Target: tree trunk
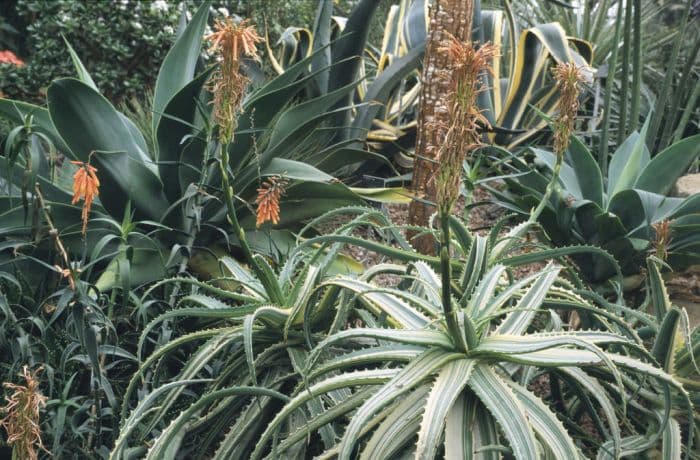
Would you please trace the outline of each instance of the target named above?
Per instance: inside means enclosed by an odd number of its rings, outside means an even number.
[[[438,52],[447,32],[461,41],[470,40],[474,6],[473,0],[433,0],[430,15],[430,23],[421,79],[422,83],[418,118],[417,139],[413,172],[413,190],[419,199],[412,201],[409,208],[409,223],[413,225],[427,226],[430,217],[435,211],[435,185],[433,179],[437,170],[435,160],[439,147],[445,136],[445,129],[439,127],[448,125],[448,111],[444,103],[446,94],[450,86],[449,74],[445,71],[448,63],[443,53]],[[423,254],[435,254],[435,240],[431,235],[412,239],[413,246]]]

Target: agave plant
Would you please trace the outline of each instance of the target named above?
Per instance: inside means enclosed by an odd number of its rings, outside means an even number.
[[[646,131],[646,124],[641,133],[636,132],[629,136],[613,155],[606,176],[600,169],[591,151],[577,138],[573,137],[558,182],[559,188],[547,202],[539,221],[548,238],[557,246],[580,245],[594,245],[612,254],[619,262],[625,275],[637,274],[644,261],[645,255],[653,249],[653,243],[659,237],[655,225],[669,220],[670,239],[666,247],[668,264],[675,269],[682,269],[698,263],[698,231],[700,196],[695,195],[684,199],[669,196],[675,182],[691,165],[700,154],[700,135],[679,141],[651,158],[644,142]],[[531,208],[537,206],[543,198],[555,157],[552,153],[541,149],[532,148],[539,169],[532,168],[521,158],[509,157],[508,166],[507,190],[489,189],[502,205],[523,215],[528,215]],[[596,255],[579,255],[573,257],[586,280],[598,283],[608,280],[613,273],[610,264]]]
[[[592,63],[592,46],[585,41],[569,38],[558,23],[549,23],[534,26],[521,32],[502,10],[482,10],[477,1],[473,37],[480,43],[490,42],[498,46],[501,56],[493,61],[493,75],[489,76],[488,91],[481,95],[479,104],[495,131],[490,136],[492,142],[512,148],[530,139],[547,125],[537,116],[537,109],[552,114],[559,96],[547,76],[550,63],[575,61],[580,66]],[[423,0],[403,0],[389,11],[380,48],[376,50],[369,46],[363,51],[366,57],[358,72],[368,80],[359,85],[353,99],[356,104],[371,103],[366,107],[359,107],[353,119],[351,134],[367,133],[366,139],[372,149],[403,166],[411,165],[410,152],[415,133],[418,97],[420,86],[418,69],[425,44],[428,19],[427,2]],[[328,41],[333,33],[346,33],[342,21],[335,20],[331,28],[330,10],[324,20],[317,20],[314,31],[298,28],[289,29],[280,41],[276,56],[270,48],[269,53],[281,72],[285,65],[297,62]],[[357,8],[358,13],[370,5],[376,2],[360,2]],[[326,11],[321,8],[331,2],[321,1],[319,11]],[[357,24],[350,18],[347,24]],[[349,34],[363,35],[348,30]],[[320,23],[325,29],[318,29]]]
[[[236,245],[236,237],[229,239],[224,229],[226,214],[221,208],[220,174],[211,165],[218,149],[211,135],[209,92],[204,86],[214,69],[198,66],[210,6],[205,1],[179,37],[159,70],[153,98],[152,145],[148,145],[137,126],[101,95],[77,55],[68,47],[79,78],[59,78],[48,88],[47,109],[16,101],[0,99],[0,114],[19,124],[32,117],[31,133],[49,141],[63,156],[95,166],[101,185],[102,200],[96,200],[87,237],[87,254],[117,251],[117,241],[105,241],[112,223],[121,221],[127,211],[148,237],[129,249],[130,277],[134,285],[152,280],[169,269],[187,264],[194,248],[212,246],[216,241]],[[243,229],[251,232],[250,240],[262,242],[258,249],[281,247],[294,237],[285,229],[297,228],[302,221],[335,207],[363,202],[365,191],[374,199],[383,200],[382,191],[351,189],[331,175],[369,158],[357,150],[348,158],[347,142],[334,142],[327,126],[345,106],[342,101],[353,91],[357,82],[354,78],[329,86],[326,92],[296,104],[296,97],[308,83],[324,72],[335,72],[347,62],[326,62],[310,74],[304,74],[305,67],[325,51],[321,49],[245,97],[234,142],[228,145],[229,162],[228,169],[236,196],[235,206]],[[41,235],[42,222],[26,219],[20,192],[26,181],[22,169],[32,161],[32,173],[41,183],[56,225],[73,254],[82,253],[83,239],[72,229],[78,220],[64,179],[74,173],[66,160],[56,182],[49,174],[37,174],[48,169],[46,155],[40,155],[42,142],[32,148],[32,157],[25,156],[15,164],[2,164],[6,194],[2,198],[3,238],[25,240],[28,235]],[[276,229],[256,232],[255,218],[250,208],[261,182],[268,176],[283,177],[290,183],[280,205],[284,210]],[[105,276],[115,278],[116,264],[112,265]],[[99,284],[100,288],[111,287],[104,277]]]
[[[594,65],[607,64],[609,77],[606,77],[605,100],[600,106],[603,113],[600,163],[604,170],[607,166],[608,133],[617,133],[611,144],[620,145],[629,133],[637,129],[648,114],[654,112],[647,139],[652,155],[684,137],[697,132],[696,114],[699,108],[700,87],[697,83],[700,30],[692,19],[692,2],[677,3],[642,0],[627,2],[620,0],[596,0],[572,6],[554,6],[531,0],[511,4],[514,15],[529,25],[555,21],[561,24],[568,34],[588,41],[595,48]]]

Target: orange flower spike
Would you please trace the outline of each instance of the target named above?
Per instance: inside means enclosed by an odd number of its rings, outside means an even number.
[[[257,189],[258,193],[255,203],[257,204],[256,221],[256,228],[269,221],[274,225],[279,223],[280,217],[280,200],[285,191],[287,185],[287,181],[279,177],[268,177],[268,179]]]
[[[99,190],[100,182],[96,174],[97,169],[90,165],[79,161],[73,161],[71,162],[79,167],[73,177],[73,193],[72,204],[77,204],[82,198],[84,201],[82,215],[83,227],[81,232],[85,235],[91,207],[95,197],[99,195]]]

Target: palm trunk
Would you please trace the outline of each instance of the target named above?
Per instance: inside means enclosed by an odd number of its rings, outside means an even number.
[[[430,23],[421,81],[420,108],[418,116],[418,129],[413,172],[413,191],[419,198],[410,204],[409,213],[409,222],[413,225],[427,226],[430,217],[436,210],[434,205],[436,196],[435,184],[432,180],[436,172],[435,158],[440,144],[445,139],[446,129],[440,127],[449,125],[448,112],[444,104],[444,98],[450,86],[450,78],[446,72],[440,72],[447,69],[448,62],[443,54],[438,52],[447,32],[462,41],[470,40],[474,7],[474,0],[433,0],[430,16]],[[412,239],[413,246],[420,252],[426,254],[435,254],[435,239],[430,235]]]

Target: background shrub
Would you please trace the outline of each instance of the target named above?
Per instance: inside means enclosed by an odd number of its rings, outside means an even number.
[[[0,89],[8,98],[38,103],[43,102],[47,85],[54,79],[74,75],[62,35],[71,43],[100,89],[110,100],[118,102],[135,97],[142,99],[144,90],[153,86],[158,69],[174,38],[178,25],[182,2],[171,0],[123,0],[101,1],[51,0],[7,0],[0,3],[0,49],[10,49],[28,63],[25,67],[3,66],[0,75]],[[253,20],[260,30],[267,24],[272,44],[287,26],[312,27],[318,2],[314,0],[218,0],[213,3],[213,8]],[[334,1],[334,14],[343,16],[348,14],[357,0]],[[376,17],[373,38],[380,42],[384,17],[381,11]],[[200,4],[202,0],[195,0],[188,3]]]
[[[132,0],[116,0],[112,2],[81,2],[70,0],[13,0],[3,3],[2,14],[15,22],[9,24],[19,32],[14,41],[17,53],[23,57],[27,64],[23,67],[9,67],[0,77],[0,86],[7,97],[28,101],[41,101],[47,85],[55,78],[74,75],[72,64],[67,57],[63,36],[73,45],[99,87],[109,98],[119,100],[152,85],[155,78],[153,70],[158,68],[171,44],[177,25],[180,11],[177,3],[160,0],[148,2],[136,2]]]

